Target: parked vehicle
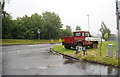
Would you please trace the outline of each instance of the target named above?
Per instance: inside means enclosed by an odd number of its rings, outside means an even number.
[[[91,37],[91,35],[89,31],[75,31],[74,33],[73,31],[73,36],[71,37],[64,37],[63,40],[65,41],[62,42],[64,46],[66,49],[70,49],[71,47],[76,48],[74,47],[78,45],[85,46],[90,46],[94,48],[97,48],[98,46],[98,41],[96,40],[86,40],[87,37],[87,39]]]

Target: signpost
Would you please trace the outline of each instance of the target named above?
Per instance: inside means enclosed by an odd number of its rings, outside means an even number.
[[[40,39],[40,33],[41,33],[39,28],[37,32],[38,34],[38,39]]]
[[[100,49],[100,57],[102,54],[101,55],[102,46],[102,36],[101,38]]]

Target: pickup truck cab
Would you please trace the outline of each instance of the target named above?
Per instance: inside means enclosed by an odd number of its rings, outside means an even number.
[[[75,31],[74,33],[73,31],[73,36],[71,37],[65,37],[64,36],[63,41],[64,39],[63,44],[66,49],[70,49],[71,47],[76,48],[74,47],[78,45],[85,46],[90,46],[94,48],[97,48],[98,42],[99,41],[91,41],[85,40],[85,38],[90,37],[91,37],[90,32],[88,31]]]

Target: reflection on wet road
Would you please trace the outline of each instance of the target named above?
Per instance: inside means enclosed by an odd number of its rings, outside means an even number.
[[[89,63],[87,62],[79,61],[71,59],[68,58],[61,55],[60,55],[50,52],[49,51],[50,48],[59,44],[37,44],[35,45],[21,45],[7,46],[3,46],[2,51],[3,52],[2,55],[3,62],[2,63],[3,71],[3,75],[117,75],[118,73],[118,68],[115,68],[101,65]]]

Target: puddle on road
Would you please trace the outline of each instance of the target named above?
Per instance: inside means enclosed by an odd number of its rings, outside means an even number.
[[[49,64],[48,67],[52,67],[58,65],[56,64]]]
[[[90,74],[94,74],[99,75],[97,74],[104,75],[118,75],[120,71],[120,69],[118,68],[113,67],[109,66],[105,66],[98,64],[89,63],[84,61],[80,61],[72,59],[66,59],[63,64],[67,64],[72,65],[71,68],[72,70],[72,66],[76,67],[77,69],[85,71]]]
[[[98,74],[103,75],[118,75],[120,71],[117,70],[120,70],[120,68],[110,67],[112,66],[106,66],[98,64],[91,63],[83,61],[72,59],[70,57],[62,56],[64,57],[61,57],[65,59],[63,63],[63,65],[67,65],[65,64],[70,65],[71,65],[71,70],[74,66],[75,67],[80,70],[83,70],[89,73],[89,74],[93,74],[100,75]],[[53,53],[51,54],[55,55],[59,55],[61,54]]]
[[[68,59],[66,60],[65,60],[63,64],[72,64],[76,62],[78,62],[72,59]]]

